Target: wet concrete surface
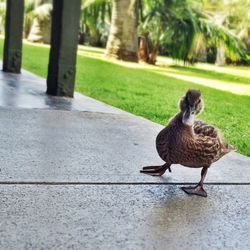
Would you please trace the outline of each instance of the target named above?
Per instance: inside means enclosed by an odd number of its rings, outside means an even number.
[[[62,186],[30,185],[3,185],[0,190],[0,202],[1,206],[0,221],[0,242],[2,249],[108,249],[112,250],[123,249],[175,249],[184,250],[217,249],[250,250],[250,225],[249,186],[208,186],[207,190],[210,195],[206,199],[199,197],[190,197],[181,191],[178,186],[124,185],[105,185],[101,186],[91,185],[76,186],[72,185]]]
[[[176,165],[172,166],[172,173],[167,172],[163,177],[152,177],[139,172],[142,166],[163,163],[156,152],[155,145],[155,138],[162,127],[139,117],[125,114],[110,114],[86,112],[77,112],[42,110],[0,108],[1,163],[0,182],[8,181],[17,182],[84,182],[103,183],[107,182],[138,183],[194,183],[199,181],[201,169],[191,169]],[[204,182],[215,183],[250,183],[250,158],[235,153],[231,153],[212,165]]]
[[[196,183],[200,177],[200,169],[191,169],[176,165],[172,167],[172,173],[167,173],[162,177],[152,177],[138,173],[143,165],[162,163],[155,149],[155,137],[162,127],[145,119],[127,113],[90,98],[77,94],[75,99],[50,97],[45,94],[45,80],[23,70],[23,75],[17,75],[0,73],[0,249],[195,249],[250,249],[250,212],[249,208],[250,174],[250,158],[236,153],[229,154],[213,165],[209,170],[205,187],[208,193],[208,198],[186,196],[177,184]]]
[[[65,110],[74,111],[82,111],[97,112],[110,113],[121,114],[126,112],[110,106],[83,95],[76,93],[73,99],[71,98],[65,98],[57,97],[46,95],[46,80],[40,77],[26,71],[22,69],[22,74],[17,74],[5,73],[0,70],[0,106],[7,107],[37,109]]]

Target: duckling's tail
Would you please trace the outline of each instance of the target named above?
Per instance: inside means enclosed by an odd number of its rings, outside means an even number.
[[[232,145],[228,144],[227,143],[227,148],[228,152],[230,152],[234,151],[234,152],[238,150]]]
[[[237,149],[233,146],[229,144],[226,144],[222,150],[221,158],[224,154],[225,155],[231,152],[235,152],[236,150]]]

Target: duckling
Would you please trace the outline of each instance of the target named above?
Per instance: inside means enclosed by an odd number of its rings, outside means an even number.
[[[203,187],[203,183],[209,167],[213,163],[220,159],[223,156],[231,151],[235,151],[234,147],[226,143],[216,128],[201,121],[196,121],[194,117],[203,111],[204,105],[201,97],[201,93],[199,90],[189,89],[184,97],[182,97],[179,103],[180,111],[172,118],[168,124],[158,135],[156,139],[156,148],[159,155],[165,164],[158,166],[146,166],[139,172],[155,176],[160,176],[164,174],[167,169],[171,172],[170,166],[173,164],[180,164],[187,167],[194,168],[202,168],[200,181],[196,186],[182,187],[182,190],[188,194],[201,196],[207,198],[207,194]]]

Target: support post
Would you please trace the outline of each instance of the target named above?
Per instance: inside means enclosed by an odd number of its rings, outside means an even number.
[[[3,67],[3,71],[7,72],[16,73],[20,73],[21,68],[22,54],[22,37],[23,29],[24,7],[24,0],[7,0],[5,26],[5,37],[4,44]]]
[[[81,5],[81,0],[53,0],[52,24],[51,35],[51,46],[49,62],[47,82],[47,94],[58,96],[62,96],[73,97],[74,91],[74,87],[76,68],[76,57],[78,40],[79,28],[80,11]]]

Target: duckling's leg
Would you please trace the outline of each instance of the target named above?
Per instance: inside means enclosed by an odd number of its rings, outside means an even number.
[[[208,167],[203,167],[203,168],[201,172],[201,179],[197,186],[191,187],[181,187],[182,190],[188,194],[192,195],[196,195],[204,197],[207,197],[207,193],[206,192],[203,188],[203,184],[205,177],[207,173]]]
[[[170,169],[171,164],[167,163],[163,164],[165,165],[155,166],[147,166],[142,168],[144,169],[139,171],[142,173],[147,174],[153,176],[160,176],[164,174],[165,173],[168,168],[169,172],[171,172],[171,167]]]

